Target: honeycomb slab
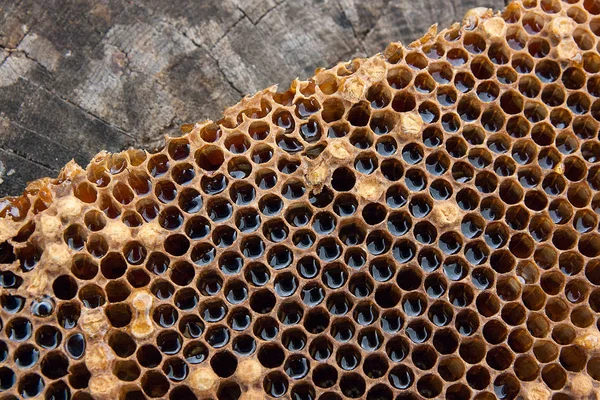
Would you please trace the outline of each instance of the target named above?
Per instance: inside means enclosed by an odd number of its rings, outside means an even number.
[[[269,88],[225,111],[222,119],[184,127],[184,136],[167,138],[165,148],[153,154],[138,150],[98,154],[85,170],[70,162],[56,179],[33,181],[22,196],[0,200],[0,399],[174,399],[415,400],[424,398],[558,400],[599,399],[600,388],[600,236],[597,217],[600,212],[600,54],[600,0],[529,0],[510,4],[502,13],[474,8],[462,21],[439,33],[435,27],[411,45],[391,44],[383,53],[320,70],[308,81],[294,81],[287,92]]]

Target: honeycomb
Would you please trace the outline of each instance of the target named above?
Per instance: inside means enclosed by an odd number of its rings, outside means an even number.
[[[600,398],[600,236],[597,217],[600,212],[600,54],[600,0],[529,0],[510,4],[502,13],[475,8],[459,23],[438,33],[435,26],[422,38],[407,46],[393,42],[384,53],[317,71],[312,80],[294,81],[287,92],[269,88],[225,111],[221,121],[184,126],[184,136],[167,138],[165,148],[154,154],[139,150],[97,155],[85,170],[70,162],[57,178],[32,182],[22,196],[0,200],[0,398],[88,399],[322,399],[414,400],[423,398],[560,400]]]

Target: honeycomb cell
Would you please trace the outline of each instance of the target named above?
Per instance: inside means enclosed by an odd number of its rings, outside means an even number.
[[[18,387],[18,393],[24,398],[30,398],[35,397],[39,395],[44,391],[46,384],[42,377],[36,373],[30,373],[25,375],[19,380]]]
[[[443,386],[442,380],[437,376],[433,374],[427,374],[420,378],[417,382],[417,389],[420,395],[426,398],[433,398],[441,394]]]
[[[499,15],[475,9],[459,24],[405,47],[394,43],[380,56],[343,63],[306,81],[297,81],[285,92],[264,91],[228,110],[220,121],[185,126],[181,138],[167,138],[164,148],[153,154],[135,150],[97,156],[84,174],[61,173],[60,179],[38,182],[22,197],[0,199],[0,288],[0,323],[6,340],[0,340],[0,387],[8,396],[87,399],[98,397],[129,399],[257,398],[402,400],[419,398],[476,399],[550,398],[560,400],[586,397],[587,380],[600,381],[600,361],[593,351],[600,307],[600,239],[597,215],[600,211],[600,147],[597,136],[600,117],[600,57],[597,53],[600,8],[597,1],[528,0],[510,5]],[[97,369],[92,361],[110,351],[106,368]],[[96,382],[120,382],[113,389]]]

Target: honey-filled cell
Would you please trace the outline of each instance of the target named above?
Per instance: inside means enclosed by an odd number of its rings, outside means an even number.
[[[599,326],[600,286],[600,159],[599,0],[516,0],[498,15],[481,8],[470,10],[463,22],[406,46],[395,43],[376,56],[343,62],[279,93],[271,87],[228,109],[220,121],[186,125],[183,136],[166,139],[165,147],[151,154],[141,150],[95,156],[86,171],[70,163],[57,178],[35,182],[22,196],[0,199],[0,392],[8,398],[137,399],[145,398],[243,400],[282,398],[298,400],[508,399],[553,400],[592,398],[600,389]]]

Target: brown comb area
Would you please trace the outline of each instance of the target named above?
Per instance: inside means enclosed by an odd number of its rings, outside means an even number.
[[[155,154],[132,150],[117,154],[100,153],[84,171],[72,162],[57,178],[33,182],[23,196],[0,201],[0,398],[91,399],[140,399],[144,398],[242,400],[267,398],[404,400],[425,398],[562,400],[597,399],[600,383],[600,235],[597,228],[600,209],[599,73],[600,0],[532,0],[510,4],[500,15],[484,9],[473,9],[462,22],[437,34],[435,28],[412,45],[391,44],[383,54],[338,65],[306,81],[295,81],[287,92],[267,89],[227,110],[222,120],[187,127],[184,137],[168,139],[164,149]]]

